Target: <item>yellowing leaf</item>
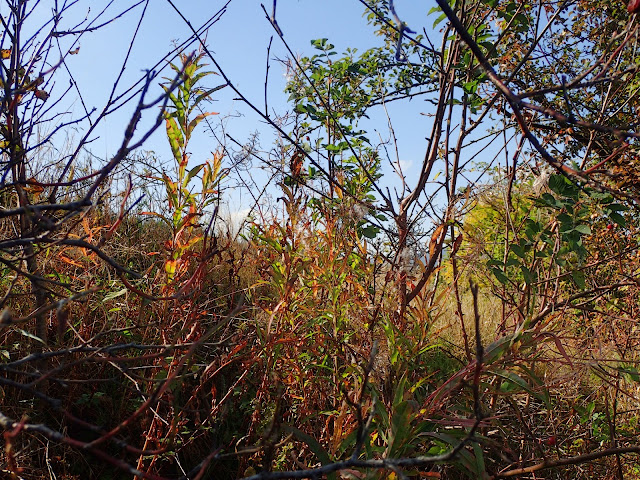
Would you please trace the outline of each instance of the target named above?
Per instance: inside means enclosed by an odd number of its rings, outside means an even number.
[[[12,50],[10,49],[1,49],[0,52],[0,58],[3,59],[9,59],[11,56]]]
[[[215,152],[214,154],[213,165],[213,169],[212,176],[213,178],[217,177],[220,172],[222,163],[223,154],[220,152]]]
[[[176,260],[167,260],[165,263],[165,270],[167,274],[171,277],[175,274],[177,267],[178,261]]]
[[[37,87],[44,83],[44,79],[41,75],[34,80],[32,81],[28,81],[24,86],[24,90],[29,91],[36,91],[36,97],[39,90],[37,88]]]
[[[175,120],[172,116],[166,115],[166,125],[167,137],[169,141],[172,152],[176,161],[181,163],[182,157],[180,150],[184,145],[184,139],[181,133]]]
[[[197,115],[194,119],[190,121],[187,130],[187,137],[191,137],[190,136],[192,132],[195,128],[205,117],[219,114],[216,112],[207,112],[209,113],[204,113]]]

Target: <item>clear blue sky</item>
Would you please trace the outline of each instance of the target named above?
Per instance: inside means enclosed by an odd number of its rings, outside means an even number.
[[[267,44],[274,32],[264,15],[259,0],[232,0],[221,19],[209,32],[208,43],[217,60],[230,78],[249,99],[263,106]],[[364,8],[358,0],[279,0],[277,11],[277,19],[287,41],[294,51],[304,55],[312,52],[310,40],[327,36],[341,52],[348,47],[368,48],[379,42],[363,17]],[[78,81],[88,86],[87,93],[97,107],[106,98],[138,19],[141,7],[124,19],[115,23],[106,30],[82,40],[80,54],[70,58],[69,63],[77,62]],[[150,67],[170,49],[173,42],[181,42],[191,34],[188,28],[167,2],[160,0],[152,0],[141,28],[139,39],[133,50],[129,69],[122,83],[124,89],[146,68]],[[259,118],[238,102],[233,102],[233,93],[229,90],[220,92],[213,109],[225,115],[237,111],[247,115],[244,119],[230,121],[229,127],[237,138],[244,138],[248,133],[261,128]],[[194,27],[198,27],[219,9],[223,3],[198,0],[178,0],[176,4]],[[272,60],[269,83],[270,107],[281,112],[287,109],[286,96],[282,93],[284,86],[283,68]],[[419,23],[415,30],[429,22],[425,16],[431,2],[416,2],[412,0],[397,0],[396,5],[399,14],[410,23]],[[108,137],[103,140],[109,146],[118,139],[126,115],[109,121]],[[287,54],[279,38],[275,36],[270,57],[286,58]],[[147,146],[160,153],[166,142],[160,131]],[[219,78],[209,77],[211,83],[216,84]],[[128,2],[114,2],[121,8]],[[270,10],[272,2],[266,1],[265,6]],[[428,125],[426,119],[422,122],[425,130]],[[407,124],[415,126],[415,121]]]
[[[266,18],[257,0],[232,0],[222,18],[208,32],[207,43],[225,72],[245,96],[261,107],[264,103],[264,83],[267,46],[272,35],[269,106],[280,114],[287,110],[286,97],[282,92],[285,84],[283,68],[273,58],[285,58],[288,54]],[[277,11],[277,19],[286,40],[294,51],[303,55],[313,53],[309,40],[327,37],[341,53],[349,46],[363,50],[380,42],[363,17],[364,7],[358,0],[279,0]],[[67,65],[72,72],[88,108],[101,109],[111,90],[142,12],[144,3],[100,31],[81,37],[76,45],[71,43],[75,37],[68,36],[61,39],[62,49],[80,46],[79,54],[67,57]],[[190,29],[165,0],[150,0],[127,67],[116,92],[126,92],[145,69],[152,68],[174,45],[190,37]],[[399,113],[395,106],[390,109],[399,138],[403,163],[416,167],[423,158],[426,142],[424,138],[429,128],[429,118],[419,114],[430,109],[423,101],[415,101],[408,105],[405,101]],[[273,138],[259,117],[238,101],[228,88],[217,93],[217,101],[210,107],[222,115],[241,114],[240,118],[230,118],[227,124],[228,132],[241,141],[246,140],[251,132],[260,131],[262,148],[268,148]],[[132,110],[132,104],[110,117],[96,132],[96,140],[90,145],[94,154],[107,158],[115,153]],[[86,16],[90,18],[107,6],[106,19],[136,3],[131,0],[80,0],[61,22],[68,28]],[[427,11],[434,5],[435,1],[396,0],[397,13],[413,30],[420,31],[433,23],[433,17],[427,17]],[[225,4],[221,1],[191,0],[173,0],[194,27],[198,28]],[[192,160],[204,160],[216,146],[202,129],[191,144]],[[160,158],[171,158],[162,127],[143,147],[155,151]],[[50,1],[43,0],[30,19],[35,26],[50,18]],[[386,120],[381,112],[367,127],[379,129],[383,135],[387,135]],[[83,110],[73,92],[67,98],[67,109],[77,114]],[[57,82],[53,92],[67,87],[68,81],[62,71],[56,71]],[[213,87],[223,81],[211,75],[208,80]],[[270,12],[272,2],[264,0],[265,5]],[[154,85],[153,95],[160,94],[160,89]],[[6,15],[6,6],[2,5],[0,14]]]

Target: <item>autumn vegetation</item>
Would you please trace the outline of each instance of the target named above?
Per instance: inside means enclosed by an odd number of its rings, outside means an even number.
[[[428,478],[451,479],[640,479],[640,160],[638,148],[640,100],[640,27],[637,2],[590,0],[437,0],[426,19],[400,18],[392,0],[360,1],[371,32],[371,49],[340,51],[327,38],[311,39],[312,55],[299,56],[276,20],[287,3],[262,6],[274,36],[290,53],[286,59],[267,58],[267,68],[286,70],[287,112],[250,103],[206,44],[207,29],[224,18],[224,7],[200,26],[187,22],[193,34],[144,74],[126,95],[111,94],[104,108],[68,121],[63,103],[81,91],[60,89],[55,79],[66,74],[69,55],[81,55],[77,40],[120,18],[87,17],[79,26],[63,24],[78,2],[7,0],[2,19],[0,78],[0,376],[1,479],[142,479]],[[277,135],[272,145],[215,134],[217,118],[210,101],[229,90]],[[409,169],[397,153],[402,137],[386,107],[401,102],[424,102],[424,114],[417,118],[428,144],[420,163]],[[134,110],[117,151],[102,159],[91,152],[94,129],[124,103]],[[253,201],[246,221],[232,228],[221,213],[238,189]],[[156,129],[166,135],[166,152],[146,152],[145,143]],[[208,158],[193,154],[190,142],[198,135],[210,139]],[[32,26],[31,10],[53,9],[52,22]],[[372,117],[383,118],[384,134],[367,129]]]

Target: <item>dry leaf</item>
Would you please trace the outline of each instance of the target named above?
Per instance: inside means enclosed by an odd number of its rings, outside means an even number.
[[[45,101],[49,98],[49,94],[46,91],[42,90],[36,90],[35,93],[36,98],[41,99],[39,100]]]
[[[429,255],[432,256],[434,255],[436,248],[437,245],[442,232],[446,225],[442,224],[437,227],[432,235],[431,240],[429,246]]]

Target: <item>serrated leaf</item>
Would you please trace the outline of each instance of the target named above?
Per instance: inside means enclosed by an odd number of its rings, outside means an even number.
[[[561,194],[566,184],[564,177],[560,175],[555,174],[550,176],[548,181],[548,185],[551,190],[556,193]]]

